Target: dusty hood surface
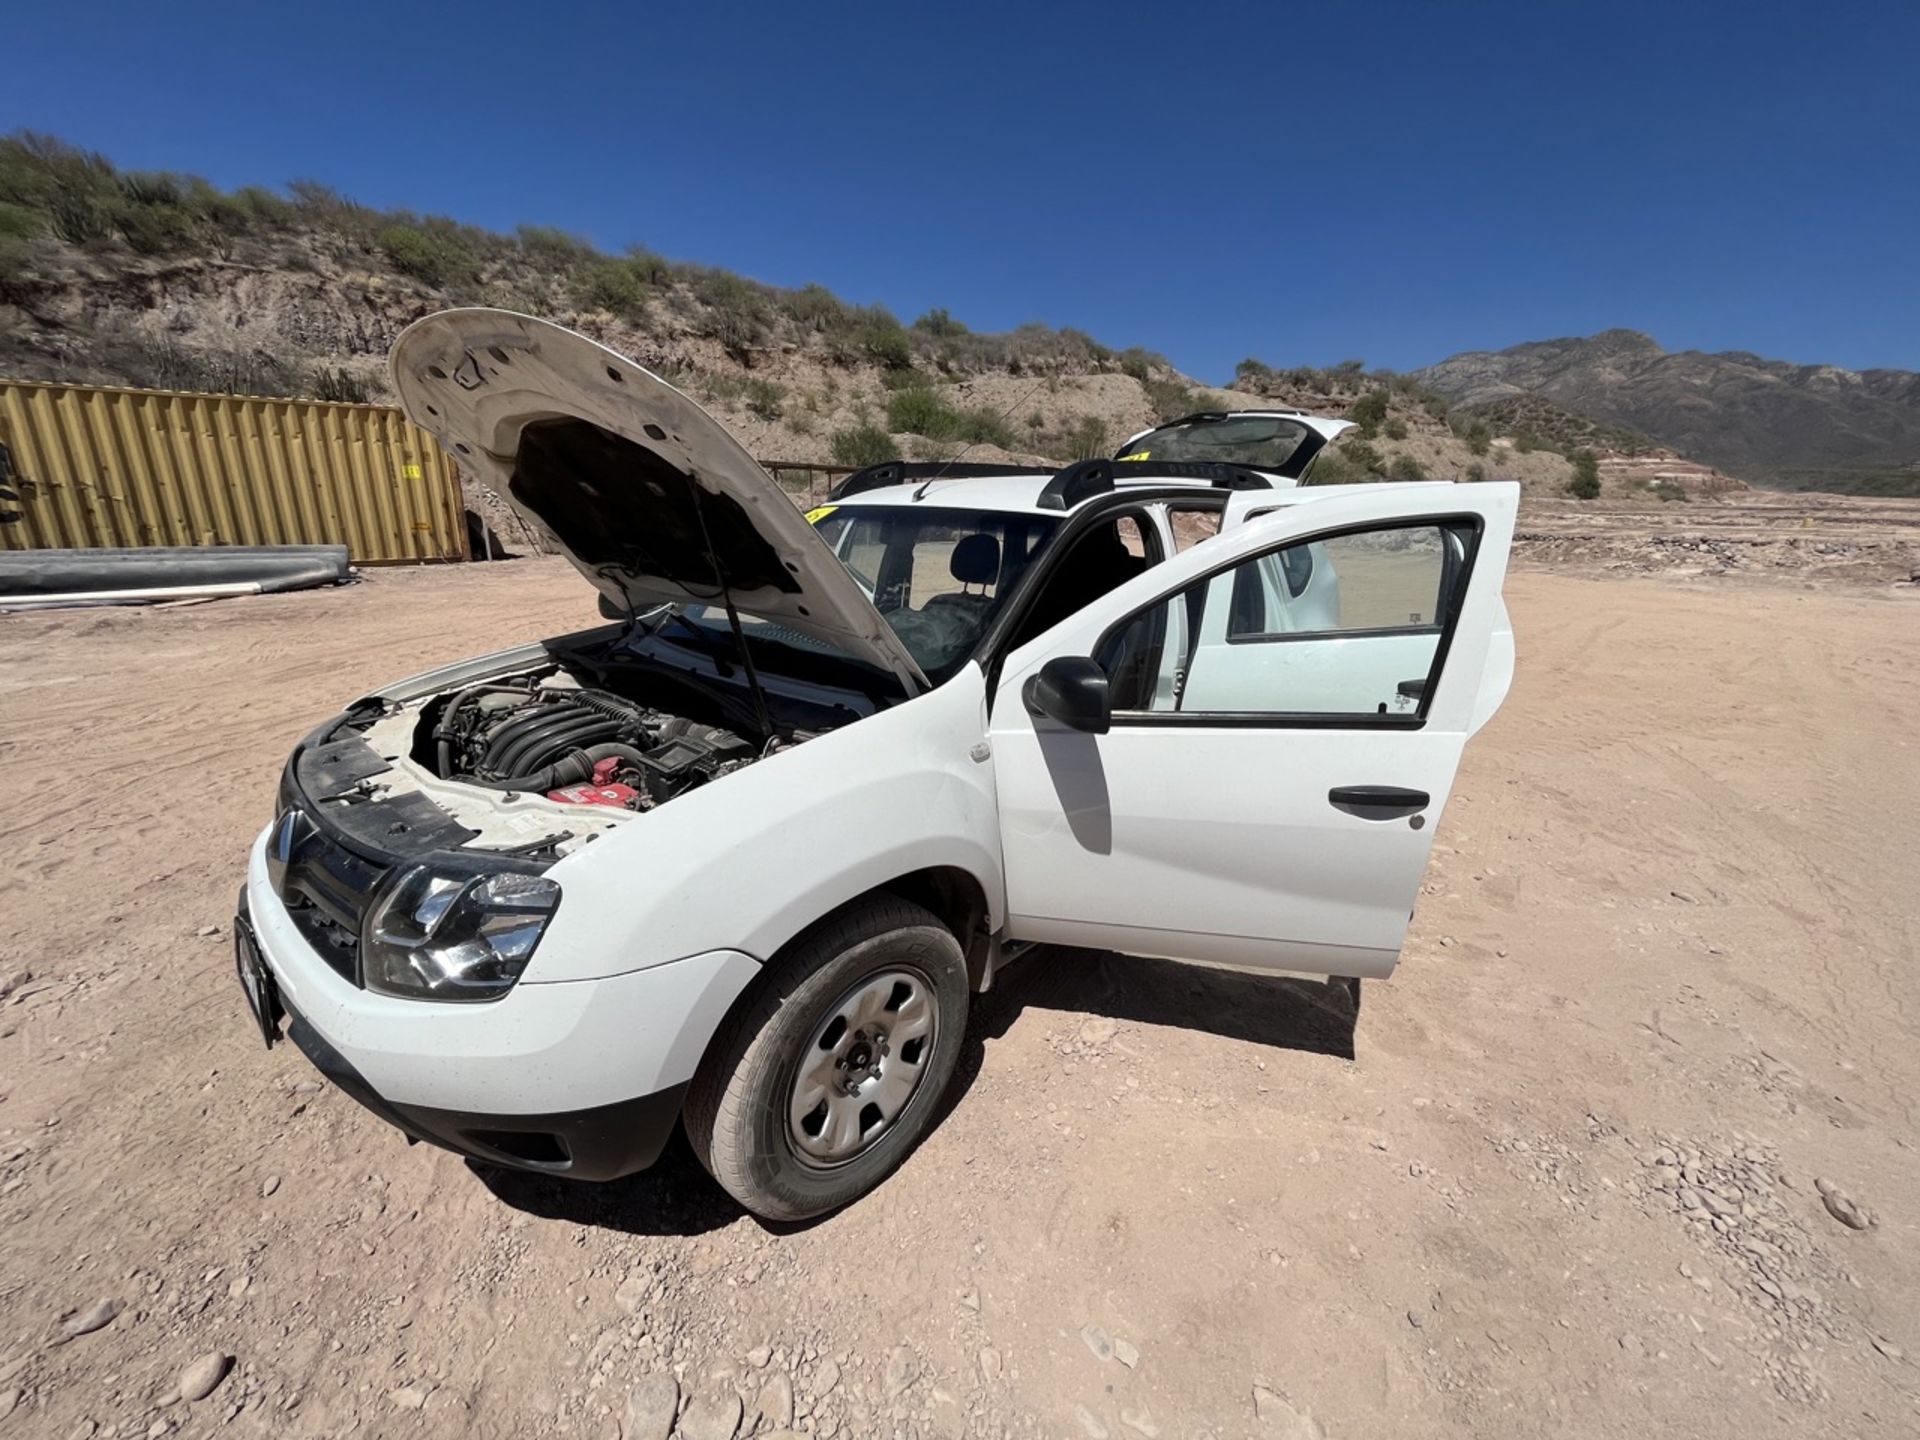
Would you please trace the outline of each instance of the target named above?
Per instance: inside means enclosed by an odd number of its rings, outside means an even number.
[[[664,603],[718,603],[725,586],[738,610],[778,622],[894,673],[913,694],[928,685],[919,667],[858,585],[771,476],[699,405],[632,360],[565,328],[510,312],[477,308],[446,311],[415,322],[396,341],[389,365],[407,417],[440,440],[474,476],[547,531],[577,568],[616,604],[632,611]]]

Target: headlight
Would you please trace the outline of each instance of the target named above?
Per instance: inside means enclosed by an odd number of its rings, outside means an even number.
[[[559,904],[559,884],[540,875],[504,871],[452,873],[421,864],[404,872],[376,901],[366,919],[361,950],[365,983],[372,990],[393,995],[447,1001],[482,1001],[500,998],[517,982]]]

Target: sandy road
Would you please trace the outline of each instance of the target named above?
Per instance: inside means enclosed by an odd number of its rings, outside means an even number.
[[[1344,991],[1057,950],[1035,956],[978,1005],[953,1114],[878,1196],[812,1228],[775,1234],[739,1214],[679,1147],[654,1173],[602,1190],[475,1173],[454,1157],[400,1139],[312,1077],[290,1047],[263,1052],[242,1021],[225,930],[242,861],[290,742],[359,688],[448,659],[594,620],[587,590],[556,562],[382,575],[355,589],[171,610],[0,618],[0,975],[14,981],[0,1017],[0,1435],[619,1435],[637,1382],[675,1375],[692,1436],[791,1421],[814,1434],[1147,1435],[1913,1435],[1920,1426],[1920,1127],[1920,889],[1920,602],[1901,592],[1571,577],[1523,569],[1508,585],[1522,656],[1513,697],[1470,751],[1399,976],[1366,989],[1357,1019]],[[181,1367],[208,1350],[239,1357],[208,1400],[170,1401]],[[1856,1233],[1826,1213],[1813,1180],[1835,1182],[1878,1222]],[[104,1328],[66,1341],[60,1320],[102,1298],[125,1307]]]

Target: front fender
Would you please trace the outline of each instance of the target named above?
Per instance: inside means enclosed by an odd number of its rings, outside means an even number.
[[[934,866],[957,867],[974,877],[987,899],[989,926],[998,928],[1005,916],[1004,876],[991,763],[973,757],[985,736],[984,676],[970,664],[944,685],[677,797],[561,860],[547,873],[561,885],[562,903],[527,972],[529,982],[595,978],[650,967],[714,949],[733,949],[765,961],[815,920],[841,904],[906,873]]]

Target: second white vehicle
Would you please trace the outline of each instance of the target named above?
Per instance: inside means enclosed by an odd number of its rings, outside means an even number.
[[[1344,422],[1282,412],[1259,416],[1259,464],[1162,458],[1189,421],[1131,442],[1125,458],[1066,467],[892,465],[857,474],[809,516],[696,404],[630,360],[564,329],[506,312],[465,309],[421,320],[394,347],[393,373],[406,412],[548,535],[598,591],[609,625],[446,667],[359,699],[300,742],[284,770],[276,816],[253,848],[237,931],[241,980],[268,1044],[285,1032],[332,1080],[406,1133],[493,1163],[599,1180],[645,1168],[681,1121],[704,1164],[743,1205],[768,1218],[802,1219],[848,1203],[896,1168],[932,1124],[960,1051],[972,994],[1020,947],[1051,942],[1278,973],[1377,978],[1392,971],[1464,743],[1502,703],[1514,661],[1501,588],[1519,494],[1513,484],[1295,487]]]

